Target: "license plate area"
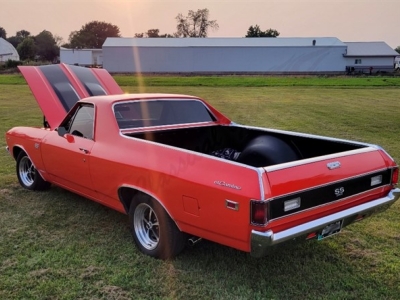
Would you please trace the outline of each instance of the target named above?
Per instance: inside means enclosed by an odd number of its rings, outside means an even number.
[[[339,220],[330,224],[325,227],[319,232],[318,233],[318,240],[321,240],[338,233],[340,232],[342,228],[343,220]]]

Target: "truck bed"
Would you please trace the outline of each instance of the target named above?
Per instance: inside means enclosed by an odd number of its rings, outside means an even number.
[[[358,143],[315,136],[286,132],[256,128],[246,127],[238,125],[230,125],[228,126],[220,125],[218,126],[211,126],[165,130],[160,130],[151,132],[131,133],[127,133],[126,135],[134,138],[143,139],[171,146],[185,149],[209,155],[213,155],[222,149],[232,149],[240,154],[237,160],[238,162],[257,167],[265,167],[275,164],[327,155],[364,148],[368,146]],[[250,159],[242,158],[246,152],[250,156],[258,156],[258,159]],[[247,150],[250,148],[254,150]]]

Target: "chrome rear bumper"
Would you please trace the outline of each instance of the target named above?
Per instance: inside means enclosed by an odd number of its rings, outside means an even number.
[[[308,234],[321,230],[328,225],[340,220],[343,220],[343,227],[353,223],[358,215],[363,215],[368,216],[375,213],[383,211],[390,207],[393,203],[399,199],[400,195],[400,188],[396,188],[391,190],[387,196],[335,213],[331,215],[302,224],[280,232],[276,233],[270,230],[263,232],[252,230],[251,235],[251,255],[255,257],[261,257],[266,255],[270,251],[273,246],[292,240],[299,238],[305,239]]]

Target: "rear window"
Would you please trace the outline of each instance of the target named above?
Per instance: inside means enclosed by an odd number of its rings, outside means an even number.
[[[151,100],[149,101],[136,101],[120,103],[114,106],[114,113],[120,129],[167,125],[182,124],[205,122],[211,122],[217,120],[209,111],[205,105],[201,101],[193,100]]]

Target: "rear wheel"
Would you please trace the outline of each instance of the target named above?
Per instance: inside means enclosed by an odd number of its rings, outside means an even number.
[[[23,187],[30,190],[45,190],[50,187],[50,183],[46,181],[42,178],[40,174],[34,166],[32,162],[25,152],[21,152],[17,157],[16,171],[19,182],[21,185]]]
[[[132,235],[135,243],[141,252],[155,258],[168,259],[172,258],[179,254],[183,249],[186,241],[185,234],[181,232],[165,210],[156,200],[146,195],[138,195],[133,201],[130,208],[129,215]]]

